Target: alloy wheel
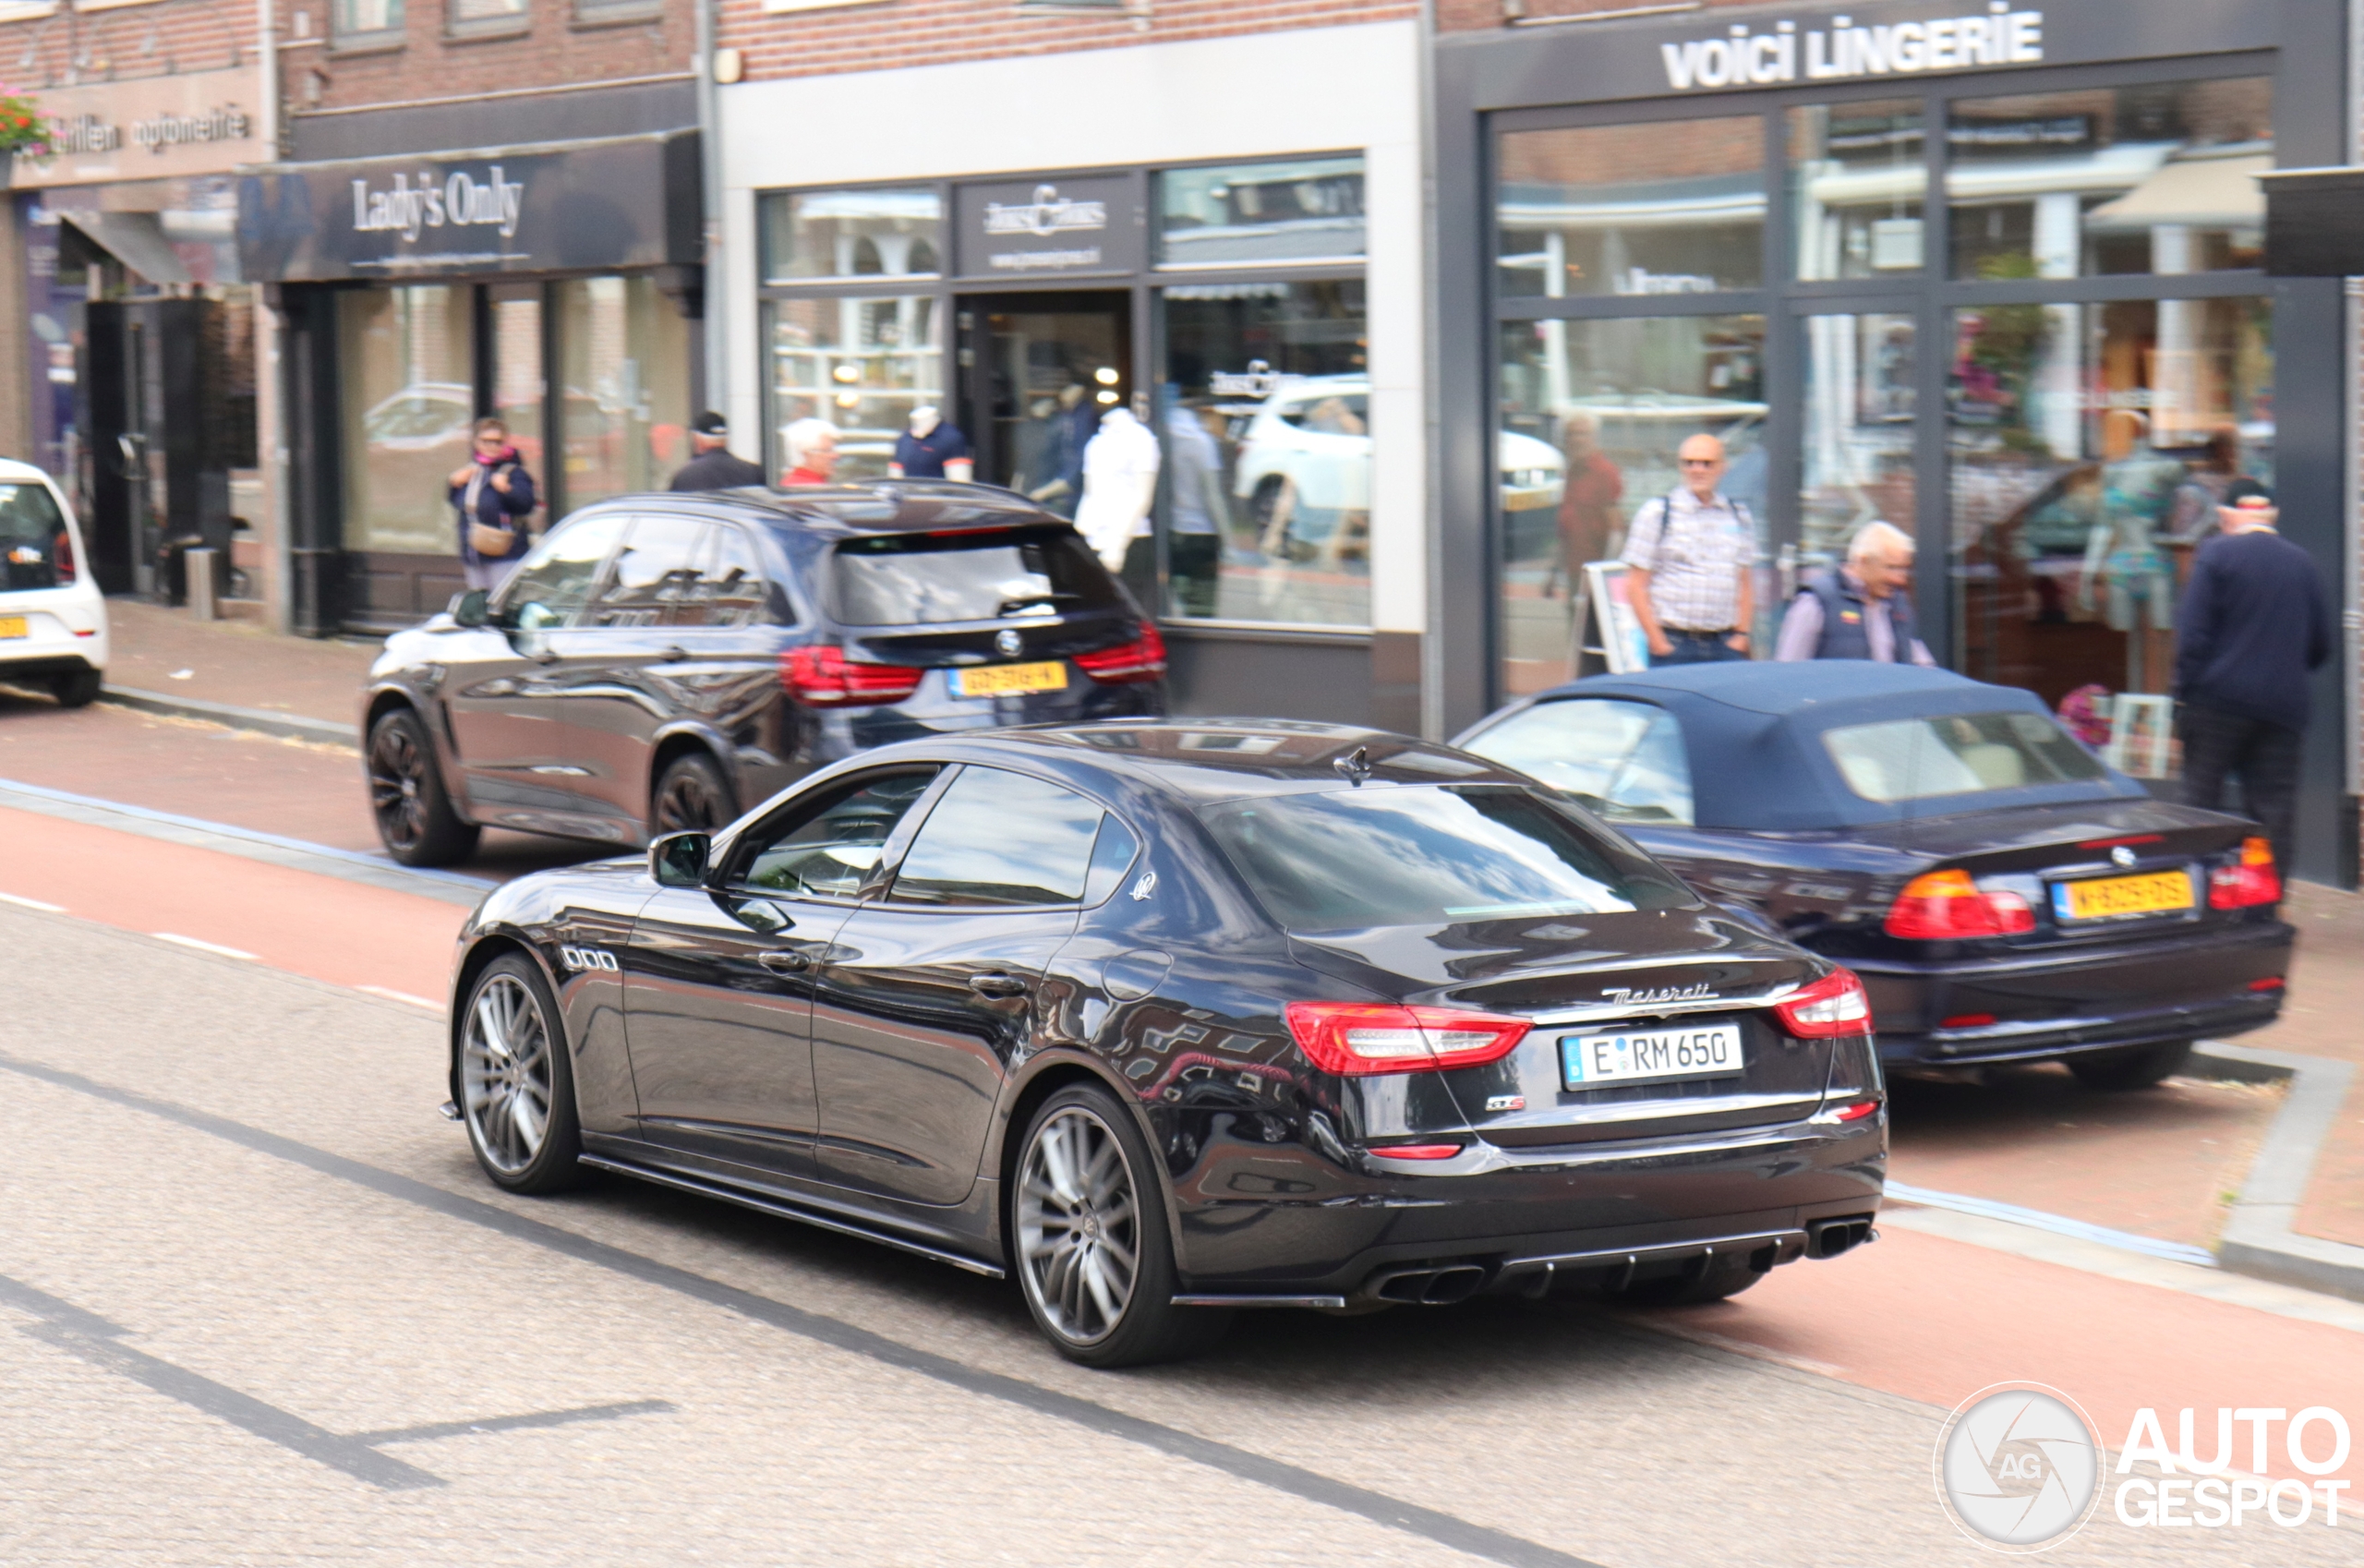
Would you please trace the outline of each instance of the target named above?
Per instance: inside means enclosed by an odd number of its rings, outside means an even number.
[[[390,848],[400,850],[416,848],[427,831],[427,808],[423,794],[428,759],[401,723],[388,723],[381,726],[370,742],[368,775],[372,804],[381,836]]]
[[[1045,1321],[1058,1334],[1080,1345],[1097,1342],[1116,1330],[1131,1302],[1140,1264],[1140,1224],[1133,1182],[1114,1130],[1087,1108],[1068,1105],[1040,1125],[1026,1152],[1018,1205],[1019,1249],[1025,1281]]]
[[[682,768],[673,771],[665,781],[656,808],[659,832],[709,831],[721,825],[724,819],[718,801],[707,780],[695,769]]]
[[[506,1176],[523,1172],[540,1152],[549,1128],[553,1091],[549,1030],[539,1004],[525,984],[514,976],[498,973],[478,990],[471,1005],[463,1048],[462,1075],[465,1115],[477,1146],[488,1161]]]

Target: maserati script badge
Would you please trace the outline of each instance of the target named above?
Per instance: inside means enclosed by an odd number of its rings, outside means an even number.
[[[1606,988],[1602,994],[1610,1002],[1619,1005],[1641,1005],[1714,998],[1717,995],[1705,982],[1685,987],[1676,988],[1639,989],[1626,987]]]

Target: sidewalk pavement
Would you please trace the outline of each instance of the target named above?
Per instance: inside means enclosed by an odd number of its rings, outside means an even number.
[[[338,733],[318,731],[318,724],[343,726],[343,738],[357,741],[356,699],[380,645],[337,639],[317,640],[283,635],[247,621],[200,621],[177,609],[118,597],[108,601],[112,649],[106,681],[112,698],[142,707],[141,694],[176,703],[188,717],[216,718],[236,724],[242,715],[215,713],[202,704],[245,710],[252,728],[273,714],[313,722],[297,730],[308,739],[337,739]]]

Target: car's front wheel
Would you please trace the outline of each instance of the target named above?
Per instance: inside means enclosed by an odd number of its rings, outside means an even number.
[[[2194,1046],[2190,1041],[2149,1046],[2082,1054],[2067,1058],[2066,1065],[2086,1088],[2104,1091],[2124,1091],[2153,1087],[2184,1068]]]
[[[423,867],[446,865],[465,858],[476,846],[480,829],[458,817],[446,793],[430,739],[419,715],[404,706],[386,713],[370,728],[366,767],[373,814],[380,836],[390,855],[402,864]]]
[[[705,753],[690,752],[670,760],[657,780],[651,806],[652,837],[684,831],[714,831],[730,823],[738,814],[734,795],[719,766]]]
[[[1177,1279],[1171,1236],[1152,1152],[1132,1118],[1106,1090],[1082,1083],[1057,1092],[1038,1110],[1023,1136],[1012,1203],[1015,1258],[1027,1303],[1041,1331],[1065,1357],[1104,1369],[1175,1358],[1211,1344],[1226,1327],[1228,1314],[1172,1305]]]
[[[534,1195],[565,1189],[581,1180],[581,1136],[568,1051],[556,1001],[541,973],[525,958],[513,952],[495,960],[478,976],[468,995],[460,1033],[457,1087],[464,1118],[477,1162],[495,1183],[511,1191]]]

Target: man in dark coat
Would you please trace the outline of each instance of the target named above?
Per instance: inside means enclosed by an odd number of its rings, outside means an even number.
[[[2224,533],[2200,549],[2178,615],[2174,688],[2182,717],[2186,801],[2203,808],[2221,809],[2227,776],[2240,776],[2246,811],[2264,826],[2285,875],[2289,866],[2303,732],[2310,719],[2310,675],[2331,657],[2334,647],[2333,622],[2321,576],[2307,551],[2277,535],[2277,513],[2265,495],[2254,494],[2219,510]]]
[[[525,522],[537,504],[537,489],[500,417],[486,417],[475,423],[473,458],[448,477],[448,501],[454,509],[464,579],[471,588],[496,588],[514,570],[531,542]]]
[[[728,422],[721,414],[709,410],[699,415],[691,426],[694,457],[675,474],[669,488],[676,493],[764,486],[764,471],[756,464],[738,458],[728,450],[729,434]]]

